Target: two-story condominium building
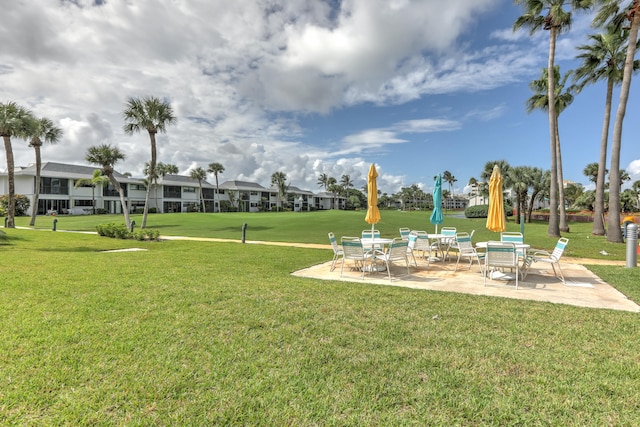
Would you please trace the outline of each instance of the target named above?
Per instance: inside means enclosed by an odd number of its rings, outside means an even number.
[[[45,162],[41,168],[39,206],[33,206],[35,187],[35,165],[15,168],[15,193],[24,195],[30,199],[31,205],[26,214],[30,215],[32,209],[37,209],[37,214],[45,214],[55,212],[59,214],[78,214],[91,213],[97,210],[109,213],[122,213],[122,209],[119,194],[108,181],[94,185],[87,184],[77,185],[84,180],[91,180],[97,167]],[[201,182],[202,197],[206,212],[223,212],[231,210],[246,212],[271,211],[280,206],[277,188],[266,188],[259,184],[251,182],[232,180],[220,184],[217,196],[215,186],[206,181]],[[191,212],[200,210],[200,184],[188,176],[178,175],[166,175],[151,184],[149,206],[152,211],[169,213],[174,212]],[[326,192],[318,194],[289,185],[286,197],[285,207],[298,211],[334,209],[344,209],[346,201],[344,197]],[[128,206],[132,212],[144,208],[146,193],[146,179],[132,178],[114,171],[114,176],[123,188]],[[8,175],[4,171],[0,176],[0,194],[8,194]]]

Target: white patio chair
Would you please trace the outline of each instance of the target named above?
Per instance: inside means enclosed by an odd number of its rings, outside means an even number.
[[[458,256],[454,272],[457,271],[459,263],[462,258],[469,258],[469,268],[470,270],[474,259],[477,261],[479,268],[482,273],[482,264],[479,262],[482,257],[484,262],[484,254],[480,255],[473,246],[470,235],[465,232],[459,232],[456,236],[456,244],[458,252]]]
[[[398,238],[393,240],[389,247],[388,251],[381,257],[376,257],[379,259],[383,259],[385,262],[389,279],[390,281],[392,280],[391,275],[390,269],[391,265],[394,261],[404,261],[407,269],[407,275],[411,274],[410,273],[409,268],[409,264],[407,255],[408,245],[408,241],[403,240]]]
[[[408,241],[407,250],[407,257],[412,259],[416,268],[417,268],[417,262],[415,256],[414,250],[416,246],[417,240],[417,234],[414,232],[410,232],[406,240]],[[401,240],[405,240],[404,238]]]
[[[569,239],[565,238],[560,238],[557,242],[555,247],[552,253],[542,250],[536,251],[526,257],[523,269],[523,281],[526,276],[531,265],[536,262],[542,262],[550,264],[554,272],[555,277],[559,279],[565,284],[565,280],[560,265],[560,261]],[[556,271],[555,267],[557,264],[558,270]]]
[[[432,252],[437,250],[437,245],[435,248],[430,241],[427,231],[419,230],[415,230],[411,232],[416,235],[416,241],[415,245],[413,249],[413,253],[422,253],[422,258],[427,260],[427,266],[431,265],[430,264],[430,260]]]
[[[524,237],[522,233],[518,232],[501,232],[501,241],[503,242],[524,243]],[[517,254],[520,259],[524,259],[525,253],[525,249],[517,249]]]
[[[440,232],[444,237],[439,240],[440,251],[443,255],[443,260],[448,259],[449,255],[450,248],[455,244],[455,239],[457,231],[457,227],[442,227]],[[444,251],[446,246],[446,252]]]
[[[483,274],[483,278],[484,286],[486,286],[487,278],[495,268],[506,268],[515,269],[515,279],[516,291],[518,288],[519,264],[515,244],[511,242],[506,242],[488,241],[485,256],[485,262]]]
[[[408,228],[399,228],[400,235],[403,241],[404,240],[408,240],[411,230]]]
[[[334,253],[332,263],[329,271],[334,271],[337,260],[344,257],[344,252],[340,246],[338,244],[335,236],[333,232],[329,232],[328,235],[330,242],[332,246],[333,252]],[[344,259],[342,261],[344,264]]]
[[[369,239],[380,238],[381,236],[380,231],[376,229],[372,230],[370,229],[366,229],[368,230],[363,230],[361,234],[361,239]],[[382,247],[383,246],[375,244],[377,245],[373,245],[372,249],[376,251],[382,251]]]
[[[366,268],[367,260],[371,260],[371,255],[365,253],[361,240],[357,237],[353,237],[343,236],[341,239],[341,243],[344,254],[341,269],[340,277],[342,277],[345,263],[346,260],[354,260],[354,267],[362,270],[362,277],[364,280],[364,275]]]

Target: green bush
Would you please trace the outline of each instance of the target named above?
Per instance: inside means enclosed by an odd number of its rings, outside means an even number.
[[[20,194],[15,194],[15,216],[26,216],[26,213],[30,206],[30,201],[28,197]],[[8,194],[4,194],[6,195],[0,196],[0,213],[4,216],[6,215],[6,211],[8,207]]]
[[[101,224],[96,226],[96,230],[100,236],[121,239],[133,239],[141,241],[148,240],[159,240],[160,232],[154,229],[144,229],[134,230],[133,232],[129,231],[124,224],[119,224],[110,223],[106,224]]]
[[[488,205],[477,205],[473,206],[470,206],[466,208],[464,213],[466,218],[486,218],[488,215]]]
[[[465,209],[465,218],[487,218],[488,214],[489,205],[485,204],[486,205],[480,205],[470,206]],[[507,217],[513,216],[513,209],[509,203],[505,202],[504,207],[505,213]]]
[[[107,214],[107,210],[103,208],[97,208],[96,210],[96,214]]]

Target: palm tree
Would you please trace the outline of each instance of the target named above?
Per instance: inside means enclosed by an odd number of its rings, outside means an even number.
[[[271,179],[271,184],[277,188],[278,194],[278,211],[281,203],[282,205],[286,194],[288,189],[288,185],[286,183],[287,178],[285,173],[280,171],[272,174]]]
[[[636,180],[632,185],[632,190],[635,192],[636,196],[636,200],[637,208],[640,208],[640,180]]]
[[[531,180],[530,182],[532,190],[529,206],[527,218],[527,222],[531,223],[531,219],[534,203],[539,196],[544,194],[549,185],[550,173],[539,168],[533,167],[530,172],[530,176]]]
[[[8,102],[6,103],[0,103],[0,134],[3,138],[5,148],[8,178],[8,203],[6,217],[7,215],[7,227],[14,228],[15,204],[15,182],[14,171],[15,167],[11,141],[11,137],[27,139],[29,130],[34,124],[34,118],[31,112],[25,108],[20,106],[14,102]]]
[[[348,191],[349,187],[353,187],[353,182],[350,177],[350,175],[345,174],[343,175],[342,175],[340,183],[344,189]]]
[[[53,122],[47,118],[41,118],[39,119],[35,119],[28,133],[31,138],[29,144],[35,151],[36,169],[34,197],[30,226],[35,226],[40,189],[41,155],[41,148],[44,142],[54,144],[58,142],[63,133],[62,129],[55,126]]]
[[[578,92],[586,85],[595,83],[606,78],[607,84],[604,118],[601,137],[599,160],[595,169],[595,179],[596,187],[594,213],[594,220],[592,228],[592,235],[604,235],[604,203],[607,148],[614,86],[621,83],[623,75],[623,69],[627,47],[627,39],[626,31],[617,31],[614,26],[607,26],[607,32],[595,35],[590,35],[591,44],[577,47],[583,52],[576,57],[582,60],[582,64],[575,72],[575,77]],[[634,71],[640,67],[640,61],[636,60],[633,67]]]
[[[324,187],[325,191],[327,191],[329,176],[325,173],[321,173],[318,178],[317,183],[321,188]]]
[[[337,180],[333,177],[329,177],[327,180],[327,190],[332,193],[333,196],[332,201],[332,209],[336,209],[336,201],[335,199],[337,194],[339,190],[339,186],[337,184]]]
[[[201,167],[195,167],[190,173],[190,179],[198,181],[199,189],[199,198],[201,206],[202,212],[206,212],[206,209],[203,197],[202,186],[202,181],[206,179],[207,172]]]
[[[531,172],[531,168],[523,166],[509,168],[508,175],[508,179],[511,183],[511,187],[516,195],[516,222],[520,224],[521,217],[527,209],[527,199],[529,186],[532,185]]]
[[[547,72],[548,113],[549,121],[551,163],[550,200],[550,211],[548,235],[554,237],[560,237],[558,205],[558,177],[556,101],[554,63],[557,37],[562,32],[568,30],[571,24],[571,13],[563,9],[566,3],[570,3],[572,10],[585,10],[593,4],[594,0],[572,0],[568,2],[564,0],[513,0],[517,4],[522,5],[525,9],[525,13],[514,22],[514,30],[524,27],[530,28],[530,35],[541,29],[549,31],[549,50]]]
[[[629,21],[628,41],[621,85],[619,102],[614,125],[609,179],[610,183],[608,225],[607,240],[611,242],[622,242],[623,238],[620,226],[620,157],[623,121],[626,113],[626,109],[634,66],[634,62],[638,37],[638,31],[640,24],[640,0],[603,0],[593,23],[602,24],[608,21],[619,31],[625,22]]]
[[[166,127],[173,124],[177,121],[170,104],[154,97],[147,97],[139,98],[129,97],[123,114],[125,123],[124,128],[124,132],[129,135],[145,130],[148,132],[151,144],[151,159],[149,163],[148,183],[152,183],[155,175],[156,161],[156,134],[166,132]],[[150,193],[150,184],[147,188],[141,228],[145,228],[147,219]]]
[[[130,229],[131,225],[127,203],[125,198],[124,191],[114,175],[114,165],[119,161],[125,159],[125,155],[118,148],[105,144],[97,146],[91,146],[88,150],[85,158],[87,162],[101,166],[101,173],[108,178],[113,187],[118,191],[127,229]]]
[[[90,186],[92,189],[92,208],[93,214],[97,213],[96,212],[95,193],[95,188],[98,184],[103,186],[109,182],[108,177],[102,175],[102,170],[96,169],[93,173],[92,178],[81,178],[76,180],[74,186],[76,188],[83,186]]]
[[[218,207],[218,211],[220,210],[219,203],[219,183],[218,178],[220,173],[221,175],[225,170],[224,166],[220,163],[214,163],[210,163],[206,172],[213,173],[215,178],[216,184],[216,200],[214,200],[214,212],[216,204]]]
[[[583,173],[586,177],[588,177],[591,182],[596,183],[598,182],[600,168],[599,163],[594,162],[589,164],[584,168]],[[605,170],[604,173],[606,174],[609,170]]]
[[[561,77],[559,66],[554,66],[554,81],[557,82],[555,89],[555,100],[556,104],[555,108],[556,114],[555,120],[556,140],[557,173],[558,183],[559,215],[559,231],[566,232],[570,231],[567,222],[564,196],[564,187],[561,149],[558,120],[559,116],[574,100],[573,92],[574,88],[569,88],[563,92],[564,87],[568,79],[572,73],[571,71]],[[548,82],[547,73],[547,69],[543,69],[541,78],[530,83],[530,87],[534,94],[526,103],[527,112],[532,112],[535,108],[544,111],[549,108],[547,86]]]

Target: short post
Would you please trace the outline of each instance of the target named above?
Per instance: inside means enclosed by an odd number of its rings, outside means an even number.
[[[134,228],[136,224],[135,220],[133,220],[132,222],[131,220],[130,228],[130,232],[133,232],[134,230]]]
[[[244,223],[242,226],[242,242],[244,245],[246,236],[247,223]]]
[[[8,217],[5,217],[4,220],[4,228],[8,228]]]
[[[52,231],[56,231],[57,227],[57,225],[58,219],[56,218],[53,219],[52,227]]]
[[[637,258],[638,236],[638,224],[628,224],[626,227],[627,244],[626,251],[626,268],[633,268],[637,267]]]

